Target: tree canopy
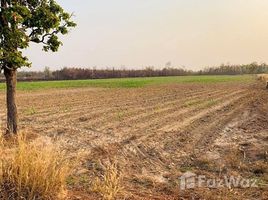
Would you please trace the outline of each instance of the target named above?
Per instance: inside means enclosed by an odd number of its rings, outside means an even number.
[[[42,44],[44,51],[50,51],[55,52],[62,44],[57,34],[68,34],[69,28],[77,26],[71,19],[72,15],[64,11],[62,7],[53,0],[0,0],[1,4],[0,11],[0,64],[1,70],[7,68],[16,69],[25,66],[30,66],[31,64],[26,57],[22,54],[22,50],[27,48],[31,42]]]
[[[0,0],[0,73],[3,69],[6,78],[7,94],[6,92],[7,104],[7,134],[17,134],[17,123],[18,119],[17,115],[16,94],[17,73],[17,69],[24,66],[29,66],[31,65],[26,56],[23,55],[22,50],[27,48],[31,42],[41,44],[43,45],[43,50],[55,52],[62,44],[57,34],[67,34],[70,28],[77,25],[71,20],[72,15],[64,11],[62,7],[57,4],[55,0]]]

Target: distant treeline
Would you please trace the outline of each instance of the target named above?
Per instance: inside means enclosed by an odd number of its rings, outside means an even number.
[[[268,73],[268,65],[265,63],[259,64],[255,62],[254,63],[243,65],[223,65],[216,67],[208,67],[204,69],[199,71],[198,74],[203,75],[201,74],[208,75],[232,75],[251,74],[255,74]]]
[[[92,68],[94,69],[82,68],[68,68],[66,67],[59,70],[51,71],[47,66],[43,72],[26,72],[24,71],[18,72],[18,79],[21,80],[68,80],[91,79],[98,79],[117,78],[140,77],[149,77],[172,76],[180,76],[191,75],[195,73],[191,70],[187,70],[179,68],[170,68],[172,67],[161,69],[155,69],[152,67],[148,67],[144,69],[134,70],[136,69],[98,69]]]
[[[66,67],[59,70],[53,71],[50,70],[47,66],[44,71],[34,72],[30,72],[22,71],[18,72],[18,79],[22,81],[33,80],[67,80],[90,79],[97,79],[116,78],[139,77],[149,77],[172,76],[200,75],[232,75],[249,74],[253,74],[268,73],[268,65],[264,63],[261,64],[255,63],[244,65],[224,65],[213,67],[208,67],[198,71],[194,71],[185,69],[184,68],[166,67],[162,69],[156,69],[152,67],[148,67],[144,69],[118,69],[110,68],[112,69],[78,68],[68,68]],[[1,79],[3,82],[4,78],[1,73]]]
[[[70,79],[96,79],[117,78],[138,77],[148,77],[169,76],[176,76],[189,75],[193,73],[194,72],[183,69],[177,68],[166,68],[159,70],[160,69],[155,69],[151,67],[147,67],[147,68],[139,70],[129,69],[94,69],[72,68],[63,68],[63,69],[52,72],[52,76],[57,79],[61,80]]]

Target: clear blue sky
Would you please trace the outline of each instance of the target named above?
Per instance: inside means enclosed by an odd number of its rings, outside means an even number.
[[[54,69],[66,66],[89,67],[119,67],[123,66],[135,68],[149,66],[162,67],[169,61],[175,66],[185,66],[190,69],[197,69],[206,66],[217,65],[228,62],[236,64],[241,63],[248,63],[253,61],[268,62],[268,0],[57,0],[67,10],[75,14],[75,20],[78,25],[71,33],[63,38],[64,46],[56,54],[41,52],[41,48],[33,46],[26,52],[33,64],[31,70],[42,70],[46,65]]]

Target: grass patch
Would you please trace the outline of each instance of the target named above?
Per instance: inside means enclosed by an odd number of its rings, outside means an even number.
[[[207,100],[204,105],[204,108],[208,108],[213,106],[217,104],[219,101],[218,100],[210,99],[211,100]]]
[[[36,90],[43,89],[76,88],[92,87],[111,88],[135,88],[144,87],[149,85],[168,84],[191,83],[210,83],[233,82],[249,82],[254,80],[253,76],[249,75],[240,75],[232,76],[222,75],[220,76],[185,76],[163,77],[141,78],[104,79],[92,80],[77,80],[55,81],[49,81],[27,82],[19,82],[17,86],[19,90]],[[0,90],[4,90],[6,86],[4,83],[0,83]]]
[[[184,107],[193,107],[195,106],[201,108],[207,108],[215,105],[219,102],[218,101],[213,99],[209,99],[207,100],[190,100],[184,103],[183,106]]]
[[[13,143],[5,141],[1,138],[0,151],[0,199],[18,200],[21,199],[33,200],[40,199],[54,199],[56,200],[65,198],[65,184],[69,169],[68,164],[62,153],[52,144],[45,140],[35,141],[31,143],[26,141],[23,137],[16,138]]]
[[[96,178],[93,183],[92,188],[93,192],[95,192],[102,196],[102,199],[107,200],[113,200],[117,198],[119,194],[123,192],[123,187],[121,183],[121,175],[115,163],[110,163],[106,168],[104,173],[102,177],[100,178]]]
[[[183,104],[183,107],[189,107],[201,104],[203,101],[204,100],[190,100],[186,102]]]
[[[30,107],[28,108],[23,112],[27,115],[33,115],[37,113],[36,109],[34,107]]]

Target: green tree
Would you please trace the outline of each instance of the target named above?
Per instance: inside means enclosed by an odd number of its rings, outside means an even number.
[[[62,44],[58,37],[58,34],[68,34],[69,28],[77,26],[71,19],[72,15],[64,11],[62,7],[57,4],[55,0],[0,0],[1,4],[0,11],[0,63],[1,71],[3,71],[6,78],[7,110],[7,134],[17,134],[18,131],[17,126],[18,119],[17,115],[16,96],[17,69],[26,66],[30,66],[31,64],[26,57],[22,55],[22,50],[28,48],[31,42],[43,45],[43,51],[49,51],[56,52]]]

